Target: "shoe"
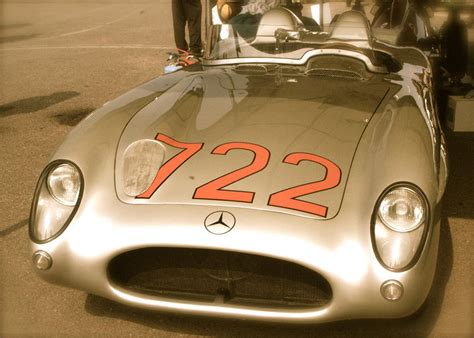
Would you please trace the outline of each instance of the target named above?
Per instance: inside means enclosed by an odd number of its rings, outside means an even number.
[[[195,57],[195,58],[199,58],[203,57],[203,51],[201,50],[190,50],[189,53],[191,55]]]
[[[189,51],[178,48],[177,49],[177,54],[181,57],[185,57],[189,55],[190,54]]]

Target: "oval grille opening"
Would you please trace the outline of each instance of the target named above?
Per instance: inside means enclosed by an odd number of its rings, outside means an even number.
[[[297,264],[263,256],[215,250],[172,248],[146,248],[128,252],[118,256],[111,261],[108,268],[109,279],[120,288],[147,295],[156,296],[173,300],[196,301],[208,303],[221,303],[259,307],[300,309],[321,307],[329,302],[332,296],[330,285],[320,274]]]

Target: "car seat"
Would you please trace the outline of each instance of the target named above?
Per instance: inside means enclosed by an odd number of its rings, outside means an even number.
[[[289,30],[293,31],[298,29],[300,27],[304,27],[302,22],[290,9],[280,7],[271,9],[262,15],[258,26],[257,31],[255,38],[252,42],[252,44],[275,42],[275,31],[280,28]]]

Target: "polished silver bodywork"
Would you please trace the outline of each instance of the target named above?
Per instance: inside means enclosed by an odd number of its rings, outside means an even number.
[[[198,65],[150,81],[98,109],[73,130],[50,160],[69,160],[79,166],[84,178],[84,192],[78,209],[72,221],[58,237],[46,243],[31,243],[31,252],[43,251],[49,254],[53,261],[51,268],[37,272],[47,281],[76,288],[129,305],[147,309],[262,320],[315,323],[358,318],[395,318],[409,315],[419,308],[428,295],[435,271],[440,229],[440,204],[447,178],[446,156],[443,140],[431,102],[430,66],[421,52],[412,48],[399,48],[379,43],[373,47],[393,55],[402,67],[396,72],[371,72],[363,79],[344,79],[328,76],[310,76],[302,72],[285,72],[285,67],[296,67],[279,59],[279,69],[263,73],[241,72],[235,64],[208,62],[206,66]],[[331,285],[332,297],[329,303],[319,308],[275,308],[180,300],[134,292],[115,285],[107,272],[108,263],[120,254],[136,249],[153,247],[208,249],[245,253],[274,258],[298,264],[321,274]],[[429,204],[429,224],[419,257],[409,269],[400,272],[392,271],[381,264],[374,251],[370,227],[376,203],[385,188],[400,182],[410,182],[423,192]],[[153,139],[160,132],[182,142],[203,142],[203,149],[181,167],[147,200],[130,197],[123,191],[123,153],[132,142],[142,139]],[[315,153],[336,163],[342,173],[340,183],[333,189],[305,196],[304,201],[324,204],[329,208],[325,217],[267,205],[269,193],[308,182],[325,175],[323,169],[311,163],[285,167],[281,163],[285,155],[293,152]],[[228,142],[247,142],[265,147],[271,155],[266,169],[225,189],[256,192],[252,203],[198,199],[193,198],[193,190],[213,179],[249,163],[249,152],[234,151],[223,157],[209,154],[218,146]],[[208,216],[221,210],[235,216],[235,223],[230,231],[218,235],[206,230]],[[403,298],[390,303],[380,295],[381,284],[392,279],[403,285]],[[177,154],[168,147],[165,160]],[[314,50],[307,60],[318,56]]]

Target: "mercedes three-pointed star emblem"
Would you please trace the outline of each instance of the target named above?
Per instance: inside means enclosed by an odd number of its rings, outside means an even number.
[[[207,231],[214,234],[219,235],[224,234],[230,231],[235,226],[236,220],[234,216],[230,213],[225,211],[216,211],[207,216],[204,221],[204,225]]]

